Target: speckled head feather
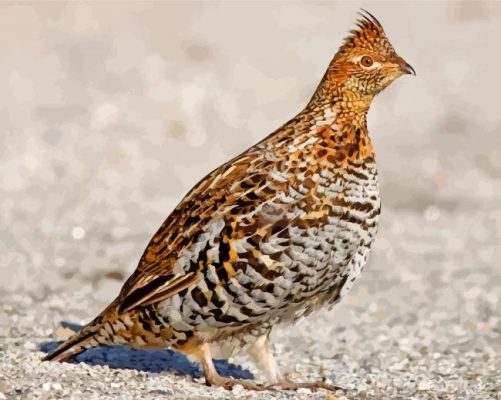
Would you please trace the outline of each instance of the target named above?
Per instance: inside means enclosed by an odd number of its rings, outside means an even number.
[[[325,87],[320,88],[322,94],[333,95],[340,91],[349,92],[355,97],[366,96],[373,96],[381,91],[402,74],[415,74],[414,69],[397,54],[389,40],[380,22],[369,12],[362,10],[359,18],[356,22],[357,28],[350,31],[349,35],[344,39],[343,43],[334,57],[324,78]]]

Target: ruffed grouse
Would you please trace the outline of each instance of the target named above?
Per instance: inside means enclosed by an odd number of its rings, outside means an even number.
[[[109,344],[119,344],[140,347],[170,347],[201,363],[207,384],[231,387],[238,382],[247,388],[263,388],[251,382],[220,377],[213,364],[212,358],[225,358],[247,350],[275,387],[290,388],[327,386],[320,383],[294,383],[282,379],[269,347],[270,330],[277,324],[290,324],[314,311],[337,302],[348,292],[364,267],[377,230],[380,208],[377,173],[373,149],[367,130],[366,115],[374,96],[403,74],[415,73],[413,68],[396,53],[376,18],[365,11],[334,57],[312,98],[303,111],[256,145],[216,169],[195,185],[164,222],[147,247],[136,270],[126,282],[117,298],[95,319],[44,358],[48,360],[67,360],[89,348]]]

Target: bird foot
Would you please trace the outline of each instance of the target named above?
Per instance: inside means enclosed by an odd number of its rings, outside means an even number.
[[[257,391],[268,390],[266,386],[256,384],[249,380],[228,378],[217,375],[217,376],[206,377],[206,386],[219,386],[224,388],[228,390],[232,390],[235,386],[240,385],[245,389]]]
[[[322,381],[310,382],[295,382],[285,379],[279,382],[269,385],[260,385],[248,380],[228,378],[217,375],[217,376],[206,377],[206,386],[219,386],[231,391],[235,386],[240,385],[245,389],[250,390],[257,391],[270,390],[268,391],[285,390],[296,390],[301,388],[305,388],[314,391],[321,389],[333,392],[341,389],[340,387],[328,384]]]
[[[343,390],[340,387],[333,385],[328,384],[322,381],[308,382],[294,382],[288,379],[284,379],[279,382],[271,385],[266,388],[269,389],[273,389],[278,390],[276,389],[289,390],[296,390],[302,388],[311,389],[309,390],[315,391],[319,389],[323,389],[329,391],[334,392],[338,390]]]

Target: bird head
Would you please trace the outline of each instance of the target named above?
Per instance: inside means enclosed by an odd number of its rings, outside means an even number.
[[[401,57],[397,54],[387,37],[380,22],[368,12],[363,9],[357,22],[357,28],[352,30],[339,49],[329,67],[328,79],[332,79],[345,90],[349,91],[355,94],[374,96],[385,88],[397,78],[404,74],[415,74],[414,69]]]

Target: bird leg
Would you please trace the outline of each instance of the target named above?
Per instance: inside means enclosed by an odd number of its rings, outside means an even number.
[[[229,378],[219,375],[213,363],[209,343],[203,343],[194,348],[190,349],[189,356],[201,364],[206,382],[207,386],[219,386],[224,388],[230,390],[237,385],[241,385],[244,389],[257,391],[268,390],[296,390],[300,388],[306,388],[312,390],[323,389],[331,391],[335,391],[341,388],[336,386],[327,384],[323,381],[313,382],[294,382],[281,376],[270,348],[268,335],[263,335],[248,349],[249,353],[253,359],[265,372],[271,384],[267,385],[259,385],[249,380]]]
[[[268,334],[260,336],[256,342],[249,347],[248,352],[255,364],[261,368],[265,374],[268,382],[278,382],[283,379],[281,374],[278,368],[274,355],[270,348],[269,333]]]
[[[272,390],[280,389],[285,390],[296,390],[300,388],[306,388],[311,390],[324,389],[330,391],[334,391],[342,389],[334,385],[329,385],[322,381],[312,382],[294,382],[281,376],[276,361],[270,348],[269,335],[268,334],[262,336],[250,347],[248,351],[253,360],[265,373],[269,382],[273,382],[265,389]]]
[[[250,390],[266,390],[267,387],[255,384],[249,380],[246,380],[223,377],[218,373],[213,363],[211,355],[210,348],[208,343],[203,343],[194,350],[190,355],[196,359],[201,364],[206,381],[206,385],[211,386],[220,386],[230,390],[236,385],[240,385],[244,388]]]

